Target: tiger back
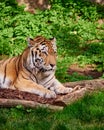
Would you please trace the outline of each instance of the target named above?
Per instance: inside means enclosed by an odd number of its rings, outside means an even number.
[[[56,44],[56,40],[55,38],[51,39],[46,39],[46,38],[42,36],[38,36],[33,39],[29,38],[28,39],[28,45],[21,55],[5,60],[0,61],[0,88],[4,88],[17,89],[21,91],[26,91],[32,93],[33,93],[42,97],[49,98],[55,98],[56,96],[56,94],[63,94],[67,93],[72,90],[71,88],[67,88],[62,85],[56,78],[55,76],[56,64],[57,49]]]

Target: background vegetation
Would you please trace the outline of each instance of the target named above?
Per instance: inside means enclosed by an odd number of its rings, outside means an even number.
[[[14,0],[1,0],[0,5],[0,56],[4,55],[13,56],[20,54],[27,45],[26,39],[28,36],[33,37],[38,35],[42,35],[47,38],[56,37],[57,41],[58,51],[58,59],[56,76],[61,82],[72,81],[87,79],[91,79],[91,77],[80,76],[76,73],[71,76],[67,74],[67,70],[70,65],[77,62],[80,66],[84,66],[86,64],[96,64],[99,71],[103,71],[104,69],[104,24],[99,21],[104,18],[104,6],[96,5],[88,2],[84,2],[84,0],[77,0],[79,1],[73,0],[50,0],[52,7],[50,10],[40,11],[38,9],[36,14],[32,14],[23,11],[25,7],[19,7]],[[80,130],[84,129],[95,130],[103,130],[104,126],[104,92],[99,92],[92,95],[87,95],[81,100],[67,107],[62,111],[54,112],[50,110],[46,109],[40,108],[34,110],[30,109],[25,109],[21,107],[7,109],[7,108],[0,109],[0,130],[10,130],[14,129],[21,130],[44,130],[42,129],[49,130]]]

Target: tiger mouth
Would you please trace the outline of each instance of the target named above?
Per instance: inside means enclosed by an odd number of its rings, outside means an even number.
[[[42,72],[46,72],[53,71],[56,70],[52,68],[50,69],[41,68],[40,71]]]

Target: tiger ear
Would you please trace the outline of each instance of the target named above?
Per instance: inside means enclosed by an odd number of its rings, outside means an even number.
[[[56,45],[56,38],[55,37],[50,39],[52,43],[52,44]]]
[[[33,39],[28,37],[27,39],[28,47],[30,47],[34,46],[34,40]]]
[[[51,42],[53,46],[54,51],[57,53],[57,49],[56,42],[56,38],[52,38],[51,41]]]

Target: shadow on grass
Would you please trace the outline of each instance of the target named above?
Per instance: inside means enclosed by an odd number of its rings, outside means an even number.
[[[58,42],[57,47],[58,45],[59,49],[61,49],[67,52],[65,53],[68,54],[69,56],[69,54],[74,56],[75,54],[80,52],[80,48],[81,42],[80,37],[76,34],[73,33],[77,33],[73,31],[72,27],[68,27],[64,26],[66,27],[62,27],[59,25],[54,25],[55,30],[57,27],[57,30],[53,31],[53,35],[55,35]],[[71,31],[72,29],[72,33],[71,35]]]
[[[68,128],[63,124],[57,124],[55,128],[53,129],[56,130],[68,130]]]

